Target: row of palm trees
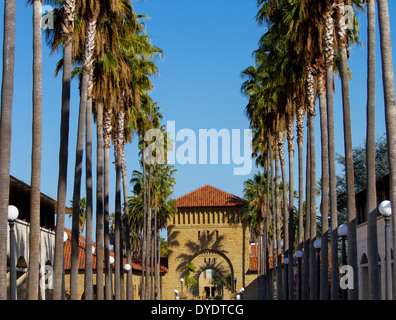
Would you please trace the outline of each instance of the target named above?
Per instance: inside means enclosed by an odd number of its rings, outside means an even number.
[[[93,279],[92,251],[94,199],[96,195],[96,236],[97,248],[105,248],[97,251],[97,300],[112,299],[111,286],[109,204],[110,191],[109,178],[111,141],[114,147],[114,160],[116,172],[115,201],[115,239],[114,243],[115,259],[115,299],[122,299],[123,248],[125,243],[128,262],[132,257],[133,231],[142,230],[143,261],[148,265],[151,261],[148,254],[151,236],[151,217],[154,217],[155,233],[157,237],[167,218],[166,214],[172,214],[175,209],[169,202],[174,183],[172,167],[150,162],[150,155],[146,147],[152,140],[145,137],[146,130],[160,127],[161,111],[149,95],[153,87],[149,77],[157,74],[157,67],[153,61],[163,53],[160,48],[153,46],[141,20],[144,16],[136,14],[130,0],[59,0],[49,2],[54,6],[54,28],[46,30],[46,41],[53,51],[63,50],[63,58],[58,62],[57,72],[62,71],[62,95],[57,206],[57,218],[55,238],[54,283],[53,299],[58,300],[62,298],[63,240],[65,214],[69,139],[70,87],[72,77],[77,76],[80,82],[80,96],[73,195],[72,236],[70,290],[70,299],[78,300],[78,265],[79,223],[83,162],[83,154],[86,153],[85,171],[86,205],[85,300],[93,299],[92,285]],[[41,120],[42,72],[42,0],[30,0],[33,7],[33,123],[30,234],[28,285],[28,300],[38,299],[40,215]],[[11,139],[11,121],[15,36],[15,1],[5,0],[3,75],[1,110],[1,138],[2,156],[0,184],[2,189],[0,217],[0,262],[0,299],[6,299],[7,216],[9,185],[9,163]],[[134,134],[139,135],[143,170],[141,186],[142,192],[135,194],[144,208],[141,212],[128,203],[126,165],[124,145],[131,142]],[[95,196],[92,185],[92,118],[96,118],[97,136],[96,191]],[[142,286],[141,299],[149,299]],[[144,224],[135,217],[139,214],[143,216]],[[126,232],[123,236],[121,223],[123,219]],[[121,192],[121,179],[123,183],[123,202]],[[151,268],[143,268],[142,272],[149,272]],[[143,277],[145,282],[149,282],[148,277]],[[159,242],[159,238],[155,237],[155,243]],[[146,166],[149,172],[146,178]]]
[[[370,289],[370,299],[380,299],[376,223],[377,216],[375,182],[375,29],[376,13],[374,0],[361,1],[357,0],[258,0],[257,22],[268,27],[259,42],[259,47],[254,53],[256,64],[245,69],[241,74],[247,79],[240,90],[250,99],[245,111],[254,134],[253,147],[256,164],[264,169],[264,174],[259,173],[245,183],[245,197],[249,199],[250,219],[257,224],[254,229],[261,245],[260,257],[265,257],[270,236],[274,241],[274,254],[277,258],[277,298],[294,299],[294,289],[293,267],[288,270],[288,288],[282,288],[281,263],[282,254],[292,262],[294,250],[303,250],[304,269],[302,299],[339,299],[339,272],[337,240],[337,193],[335,165],[334,116],[333,95],[335,70],[341,78],[347,199],[348,253],[348,263],[354,270],[354,288],[349,290],[348,299],[358,299],[358,286],[355,193],[352,151],[351,122],[349,87],[350,76],[348,68],[349,47],[358,41],[359,22],[355,13],[367,7],[368,29],[367,133],[368,207],[368,249]],[[378,9],[385,106],[387,139],[390,145],[396,137],[394,131],[395,111],[394,88],[389,23],[388,0],[377,0]],[[318,233],[316,218],[317,203],[316,168],[314,119],[317,114],[316,100],[318,100],[320,121],[321,181],[321,201],[320,206],[321,228],[319,236],[322,242],[321,259],[323,267],[328,265],[328,245],[330,244],[331,267],[321,269],[320,286],[317,282],[314,243]],[[294,125],[296,121],[298,156],[298,225],[294,226]],[[307,128],[306,178],[303,176],[304,164],[303,154],[304,124],[305,115]],[[396,200],[394,185],[396,177],[394,170],[390,169],[391,188],[390,195],[393,207]],[[288,149],[289,178],[286,177],[284,142],[286,138]],[[267,274],[265,260],[259,258],[259,274]],[[393,146],[388,149],[389,167],[394,168]],[[282,189],[282,204],[279,195],[279,164],[281,169]],[[298,242],[294,244],[293,229],[298,229]],[[305,203],[303,198],[305,178]],[[330,289],[328,282],[330,270]]]

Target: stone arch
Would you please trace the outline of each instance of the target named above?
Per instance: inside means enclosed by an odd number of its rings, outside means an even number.
[[[201,259],[196,266],[197,268],[194,274],[189,276],[197,281],[197,286],[191,289],[191,293],[195,296],[202,296],[202,286],[206,285],[201,283],[203,279],[202,275],[206,274],[207,270],[213,270],[218,273],[224,278],[230,274],[230,282],[231,289],[229,293],[230,294],[235,290],[234,285],[234,268],[230,260],[225,253],[214,249],[207,248],[198,251],[191,255],[188,261],[187,265],[197,260],[197,259]],[[222,295],[224,295],[224,288],[222,288]],[[183,276],[187,276],[186,274]]]
[[[26,300],[27,298],[27,274],[28,276],[27,262],[24,256],[20,256],[17,260],[16,266],[17,276],[17,299],[20,300]]]
[[[366,254],[367,253],[363,253],[360,259],[360,269],[361,275],[362,299],[364,300],[368,300],[369,298],[369,277],[368,258]]]

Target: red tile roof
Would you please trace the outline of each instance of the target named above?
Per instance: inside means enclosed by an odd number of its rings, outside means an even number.
[[[68,235],[68,239],[65,244],[64,256],[65,270],[71,270],[71,239],[72,231],[67,228],[63,228]],[[78,270],[85,270],[85,258],[86,238],[80,235],[79,237],[78,262]],[[131,265],[133,270],[137,270],[141,271],[142,267],[141,258],[132,258],[132,262]],[[168,263],[167,258],[161,258],[160,269],[161,274],[168,271]],[[95,249],[93,256],[92,262],[94,271],[96,268],[96,243],[92,241],[92,245]],[[127,259],[125,257],[123,260],[123,267],[127,263]],[[114,257],[114,252],[110,250],[110,256]],[[103,269],[104,267],[104,259],[103,261]]]
[[[241,206],[244,204],[244,200],[236,196],[209,185],[205,185],[176,199],[176,205],[178,208],[185,207],[230,207]]]

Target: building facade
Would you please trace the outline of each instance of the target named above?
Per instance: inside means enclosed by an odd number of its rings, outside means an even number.
[[[168,271],[162,280],[162,299],[176,299],[176,289],[182,299],[234,299],[237,292],[244,288],[243,299],[255,299],[257,295],[257,272],[250,270],[250,259],[251,253],[248,227],[241,219],[241,209],[244,203],[243,199],[211,186],[206,185],[177,199],[177,214],[168,221]],[[218,280],[223,278],[223,282]]]
[[[366,188],[356,194],[357,226],[357,250],[359,282],[359,300],[369,300],[369,274],[368,261],[367,238],[367,221],[366,198]],[[384,219],[378,211],[377,222],[378,259],[378,264],[380,277],[381,299],[385,300],[386,296],[385,253],[385,224]],[[389,175],[387,175],[377,180],[376,184],[377,202],[377,207],[383,201],[389,199]],[[394,270],[394,243],[392,240],[390,244],[391,248],[392,284],[393,282],[393,299],[396,299]],[[391,222],[391,235],[394,235],[394,227]]]

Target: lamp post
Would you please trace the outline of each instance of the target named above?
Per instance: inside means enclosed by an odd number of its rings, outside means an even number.
[[[175,300],[179,300],[179,298],[178,293],[179,293],[177,289],[174,289],[175,296]]]
[[[321,241],[320,239],[316,239],[313,244],[315,249],[316,249],[317,257],[317,294],[317,298],[319,301],[320,293],[320,255],[321,245]]]
[[[65,267],[65,263],[64,252],[63,254],[63,260],[62,277],[62,286],[61,299],[64,300],[65,300]],[[65,248],[65,244],[68,239],[68,235],[65,231],[64,233],[63,242]]]
[[[287,258],[284,258],[284,263],[285,267],[284,278],[285,287],[284,294],[284,300],[288,300],[288,270],[289,262],[289,258],[285,257]]]
[[[91,295],[91,299],[94,300],[95,300],[95,295],[94,284],[94,280],[92,276],[91,290],[92,289]],[[93,256],[95,252],[95,248],[93,245],[91,248],[92,256]]]
[[[391,261],[391,249],[390,245],[391,241],[390,228],[390,218],[392,214],[391,203],[389,200],[386,200],[381,202],[379,206],[379,210],[383,217],[385,222],[385,249],[386,257],[385,255],[386,267],[386,300],[392,300],[392,284]]]
[[[297,250],[295,254],[298,261],[297,279],[297,300],[301,300],[302,291],[301,280],[301,261],[303,256],[303,252],[301,250]]]
[[[341,236],[342,242],[342,265],[346,265],[347,264],[346,247],[346,241],[347,233],[348,229],[346,224],[343,224],[339,226],[337,230],[338,231],[338,235]],[[342,300],[346,300],[347,299],[346,290],[342,290]]]
[[[130,300],[129,287],[129,282],[130,272],[129,272],[131,269],[131,265],[129,264],[125,264],[124,269],[127,273],[127,282],[126,299],[129,300]]]
[[[10,230],[9,229],[10,247],[10,300],[15,300],[17,299],[16,292],[16,268],[15,245],[15,234],[14,229],[15,221],[18,217],[19,213],[18,209],[14,206],[10,205],[8,207],[8,219]]]
[[[112,269],[113,271],[112,264],[113,264],[115,260],[113,256],[111,256],[109,257],[110,267],[110,284],[111,296],[111,300],[114,300],[113,287],[113,273]]]
[[[180,278],[181,289],[181,293],[183,293],[183,285],[184,279],[182,278]]]
[[[243,287],[242,287],[239,292],[240,296],[240,299],[238,300],[243,300],[243,294],[245,290]]]

